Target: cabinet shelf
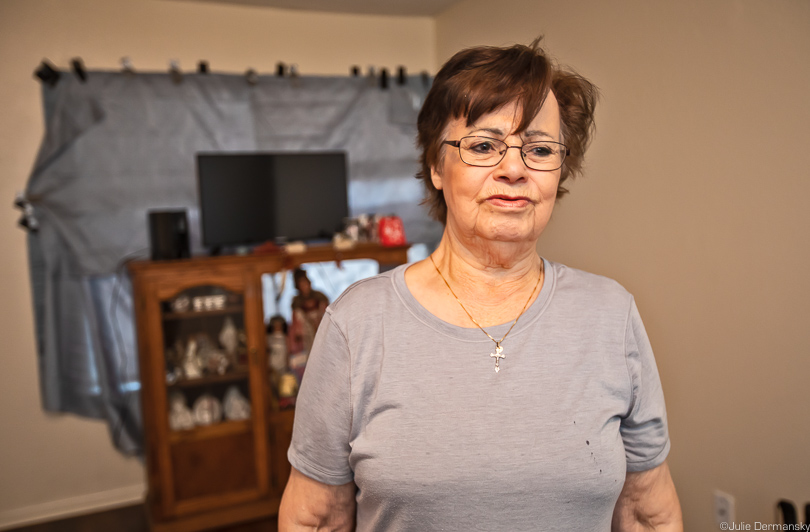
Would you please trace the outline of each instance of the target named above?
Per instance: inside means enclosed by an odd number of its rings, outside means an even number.
[[[182,320],[215,316],[239,314],[243,313],[243,306],[229,306],[221,309],[195,311],[173,312],[169,311],[163,313],[163,320]]]
[[[191,379],[181,379],[171,384],[166,385],[170,389],[177,389],[197,387],[208,385],[242,381],[249,379],[249,371],[246,369],[228,372],[222,375],[212,375]]]
[[[201,440],[241,434],[250,433],[252,430],[252,419],[232,421],[227,420],[206,426],[201,426],[186,430],[170,431],[169,435],[169,439],[172,443]]]

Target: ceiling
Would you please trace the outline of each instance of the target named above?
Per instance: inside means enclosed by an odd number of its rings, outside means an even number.
[[[362,14],[409,16],[434,16],[460,0],[187,0],[189,1],[247,5],[310,11]]]

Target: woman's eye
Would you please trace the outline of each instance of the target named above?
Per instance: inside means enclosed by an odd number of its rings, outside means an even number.
[[[554,152],[552,148],[543,144],[538,146],[532,146],[525,152],[529,156],[539,158],[547,157],[552,156]]]
[[[480,154],[494,153],[496,149],[493,143],[485,141],[474,143],[467,148],[471,151]]]

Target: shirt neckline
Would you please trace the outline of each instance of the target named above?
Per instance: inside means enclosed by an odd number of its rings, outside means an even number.
[[[392,271],[391,279],[394,290],[402,303],[415,318],[431,328],[444,335],[461,341],[479,343],[489,343],[493,342],[481,330],[472,324],[469,328],[451,324],[435,316],[419,303],[411,293],[405,281],[405,271],[411,264],[406,264],[398,267]],[[539,295],[531,305],[520,318],[514,329],[510,332],[509,337],[516,336],[533,324],[544,312],[550,302],[556,283],[557,272],[554,263],[543,258],[545,275]],[[508,331],[512,324],[513,320],[509,322],[484,328],[495,338],[500,338]]]

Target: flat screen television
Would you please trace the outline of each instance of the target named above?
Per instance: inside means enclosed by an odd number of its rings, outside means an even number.
[[[345,151],[318,152],[228,153],[197,153],[198,190],[203,244],[210,248],[216,248],[248,245],[283,239],[287,241],[331,239],[334,233],[340,230],[348,213],[347,168]]]

